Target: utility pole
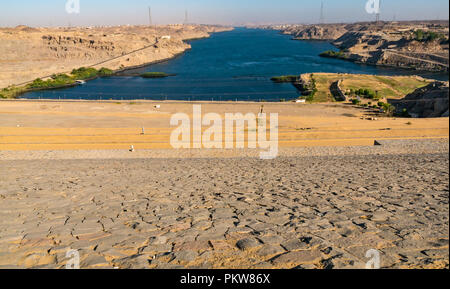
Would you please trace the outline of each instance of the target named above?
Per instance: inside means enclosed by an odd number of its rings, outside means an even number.
[[[324,4],[322,0],[321,5],[320,19],[319,23],[322,24],[324,24],[325,20],[324,11]]]
[[[185,10],[185,17],[184,24],[188,24],[189,23],[188,16],[188,10]]]
[[[379,5],[378,10],[376,14],[376,23],[379,23],[380,21],[381,4],[381,0],[379,0]]]
[[[149,13],[149,25],[152,26],[153,24],[152,25],[152,20],[151,7],[148,7]]]

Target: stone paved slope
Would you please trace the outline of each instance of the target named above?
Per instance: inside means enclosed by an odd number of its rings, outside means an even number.
[[[447,153],[437,154],[295,157],[282,157],[272,161],[264,161],[254,158],[214,159],[164,159],[0,161],[0,268],[62,268],[67,261],[66,253],[69,248],[79,250],[82,268],[350,268],[364,268],[366,250],[377,249],[381,252],[381,266],[387,268],[449,268],[449,202],[449,158]]]

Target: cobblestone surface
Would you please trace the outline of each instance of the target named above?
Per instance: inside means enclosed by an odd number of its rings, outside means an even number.
[[[68,258],[66,254],[69,249],[80,250],[81,268],[364,268],[367,261],[365,254],[370,249],[380,250],[382,268],[449,268],[449,155],[433,154],[344,156],[283,157],[267,162],[255,158],[205,159],[47,160],[0,161],[0,268],[64,268]]]

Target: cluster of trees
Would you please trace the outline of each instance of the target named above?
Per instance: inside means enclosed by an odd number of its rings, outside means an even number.
[[[328,51],[326,51],[320,54],[319,56],[323,57],[332,58],[346,58],[344,52],[342,51],[338,51],[338,52],[330,50]]]
[[[105,69],[104,67],[99,70],[98,71],[98,76],[103,77],[112,76],[114,73],[114,71],[110,69],[106,68]]]
[[[35,80],[31,83],[27,85],[27,88],[33,89],[52,88],[62,87],[68,85],[74,84],[75,83],[75,79],[65,74],[58,74],[52,76],[51,79],[45,80],[45,81],[39,78]]]
[[[0,98],[4,98],[4,99],[8,98],[12,98],[15,97],[21,93],[21,90],[23,90],[23,88],[18,88],[12,85],[13,86],[8,86],[7,88],[3,88],[0,92]]]
[[[102,68],[98,70],[94,68],[88,68],[80,67],[82,68],[72,70],[71,75],[63,74],[55,74],[49,79],[45,81],[39,78],[35,80],[31,83],[27,85],[27,89],[40,89],[55,88],[62,87],[75,84],[76,80],[82,80],[91,79],[97,77],[104,77],[113,75],[115,73],[111,70],[106,68]]]
[[[0,94],[0,99],[5,98],[7,98],[7,96],[1,93]],[[2,91],[3,93],[7,93],[8,91],[8,89],[7,88],[3,88]]]
[[[370,89],[365,88],[367,89],[360,88],[362,89],[353,90],[355,89],[350,89],[350,95],[353,96],[358,96],[370,99],[374,99],[378,98],[378,93]]]
[[[111,70],[106,68],[102,68],[99,70],[94,69],[96,68],[88,68],[82,67],[78,69],[74,69],[71,73],[77,80],[84,80],[93,78],[98,77],[102,77],[114,75],[112,74],[115,73]]]
[[[420,30],[421,29],[414,31],[414,40],[416,40],[422,42],[429,42],[433,41],[437,39],[443,39],[444,41],[444,35],[432,31],[428,31]]]
[[[361,104],[361,100],[357,99],[352,99],[352,104],[356,105],[360,105],[366,107],[371,107],[375,109],[381,109],[386,115],[390,116],[394,115],[395,111],[395,106],[391,105],[393,104],[383,102],[381,101],[376,104],[377,105],[372,105],[372,102],[367,103],[365,104]],[[409,115],[407,111],[403,111],[399,116],[403,116],[405,117],[409,116]]]

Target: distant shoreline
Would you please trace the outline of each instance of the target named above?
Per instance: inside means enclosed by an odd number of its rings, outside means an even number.
[[[121,77],[120,73],[128,71],[146,67],[166,62],[174,59],[183,55],[188,51],[193,48],[187,48],[181,52],[177,53],[170,57],[145,63],[139,65],[129,66],[119,69],[113,70],[114,72],[112,76],[116,76]],[[30,92],[41,91],[47,91],[63,89],[73,87],[80,85],[81,84],[68,84],[60,86],[51,88],[34,88],[29,89],[25,88],[25,90],[18,92],[15,98],[20,99],[20,96]],[[209,36],[192,38],[182,40],[185,43],[190,43],[188,42],[209,38],[211,34],[227,32],[229,31],[221,31],[209,33]],[[83,80],[86,82],[94,80],[103,77],[101,76],[98,76]],[[26,87],[26,85],[34,81],[29,81],[24,83],[19,84],[19,88],[22,87]],[[88,68],[92,68],[99,65],[97,64],[93,64],[95,65],[87,66]],[[46,79],[51,76],[45,76],[47,77],[42,77],[42,79]],[[108,60],[104,62],[111,61]]]

